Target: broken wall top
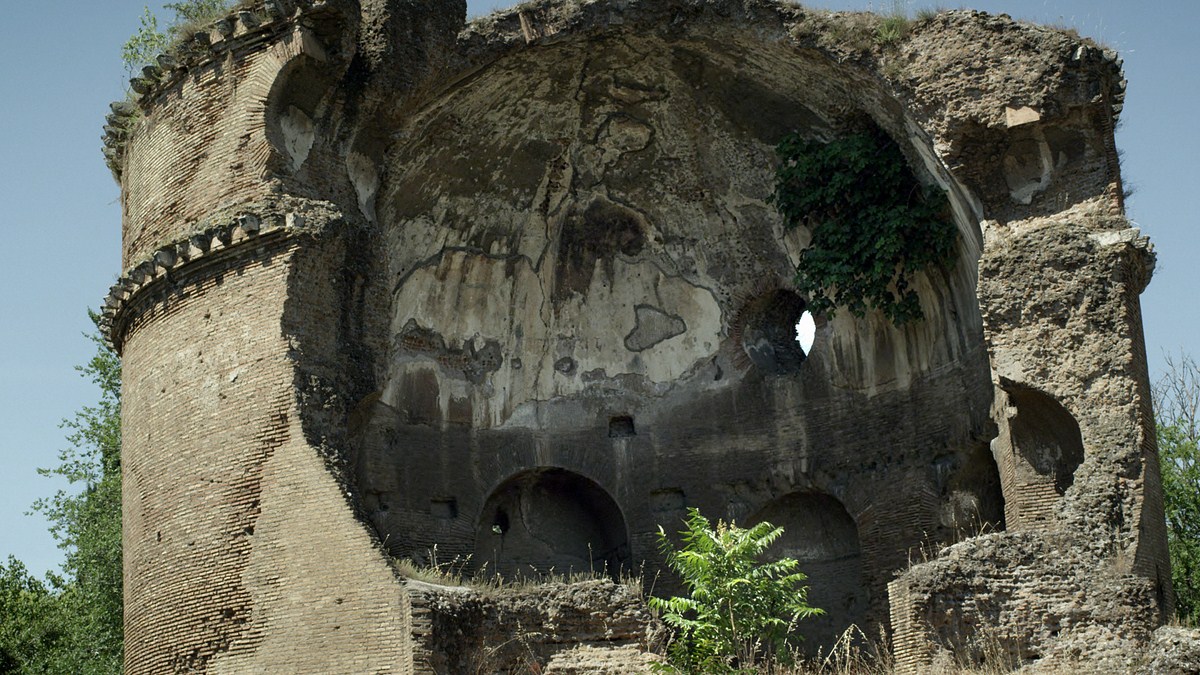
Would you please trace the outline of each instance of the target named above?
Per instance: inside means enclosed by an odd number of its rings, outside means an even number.
[[[138,104],[115,104],[105,153],[119,174],[132,167],[135,175],[121,178],[127,193],[125,269],[148,258],[156,246],[215,224],[202,221],[218,206],[239,200],[232,190],[204,209],[136,209],[146,193],[167,194],[172,185],[138,183],[140,166],[128,167],[127,148],[137,139],[154,133],[155,120],[207,117],[209,111],[176,108],[192,96],[236,96],[223,102],[242,109],[207,123],[229,136],[257,134],[271,105],[272,87],[282,65],[304,56],[321,64],[313,86],[324,86],[325,120],[316,120],[340,154],[354,153],[356,144],[378,145],[413,111],[510,54],[615,34],[654,36],[665,41],[700,40],[715,53],[739,51],[745,44],[773,45],[800,58],[821,61],[846,98],[830,105],[857,107],[883,122],[882,106],[899,113],[886,126],[896,136],[916,135],[988,206],[988,217],[1014,219],[1060,205],[1064,197],[1043,187],[1044,204],[1011,204],[1010,193],[1019,193],[1018,202],[1028,198],[1027,173],[1040,180],[1043,167],[1014,166],[1004,175],[1005,147],[1013,133],[1036,136],[1036,128],[1055,129],[1051,152],[1071,157],[1084,142],[1105,143],[1104,139],[1081,139],[1077,129],[1111,129],[1123,101],[1124,85],[1116,53],[1065,33],[978,12],[955,11],[912,22],[906,35],[882,47],[877,33],[881,19],[866,14],[821,12],[763,0],[529,3],[464,25],[465,3],[364,2],[360,10],[355,3],[332,0],[310,4],[271,2],[256,10],[238,12],[199,32],[133,82]],[[240,147],[256,156],[241,169],[259,183],[289,182],[286,169],[273,164],[270,157],[281,148]],[[177,147],[178,161],[195,166],[199,142]],[[1108,183],[1120,180],[1114,151],[1103,170]],[[1091,198],[1075,186],[1069,202]],[[158,236],[137,236],[143,228],[152,228]],[[266,56],[280,64],[260,66]],[[1006,161],[1018,165],[1028,160],[1018,157]],[[187,171],[176,182],[188,182]],[[838,119],[825,119],[835,129]]]

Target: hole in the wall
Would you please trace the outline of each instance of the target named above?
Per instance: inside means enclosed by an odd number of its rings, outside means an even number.
[[[500,508],[496,510],[491,522],[491,532],[495,535],[505,535],[511,528],[510,520],[506,510]]]
[[[935,468],[948,474],[944,481],[939,477],[939,484],[943,485],[942,503],[939,518],[941,525],[952,532],[951,540],[957,541],[988,532],[1005,530],[1004,500],[999,469],[988,444],[978,444],[946,460],[944,467],[939,463]]]
[[[447,520],[452,520],[458,517],[458,510],[456,498],[451,497],[446,498],[440,498],[432,499],[430,503],[430,513],[435,518]]]
[[[633,417],[626,415],[610,417],[608,434],[610,438],[622,438],[636,436],[636,431]]]
[[[799,570],[808,575],[809,605],[825,610],[825,615],[804,620],[800,627],[805,639],[803,650],[814,655],[819,649],[827,653],[841,634],[852,624],[864,627],[869,598],[863,573],[862,556],[857,525],[839,500],[829,495],[813,492],[798,492],[785,495],[770,502],[749,520],[750,524],[766,521],[784,528],[783,534],[763,556],[772,561],[788,556],[799,561]]]
[[[810,311],[805,309],[796,325],[796,340],[802,351],[806,356],[810,354],[815,341],[816,326],[814,317]]]
[[[777,375],[798,372],[807,355],[798,332],[802,323],[812,320],[812,315],[806,311],[806,301],[797,294],[788,290],[777,289],[754,298],[740,312],[736,328],[744,352],[754,366],[764,372]],[[815,324],[809,339],[815,336]]]
[[[686,496],[682,488],[664,488],[655,490],[650,493],[650,501],[651,509],[657,513],[672,513],[686,510],[687,504]]]
[[[586,572],[607,574],[615,578],[629,567],[629,543],[625,520],[615,502],[603,488],[579,474],[556,468],[528,470],[505,481],[489,496],[482,513],[487,514],[478,527],[472,562],[477,568],[485,566],[505,578],[536,577]]]

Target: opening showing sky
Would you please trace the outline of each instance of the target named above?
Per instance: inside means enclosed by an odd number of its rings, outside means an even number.
[[[98,307],[120,269],[118,188],[103,163],[100,138],[109,102],[123,97],[127,78],[120,60],[120,46],[137,28],[144,0],[7,2],[0,30],[0,123],[0,202],[4,205],[0,268],[0,366],[4,384],[0,428],[0,560],[12,553],[37,573],[58,568],[62,559],[41,517],[25,515],[34,499],[51,494],[62,485],[37,475],[36,468],[53,465],[66,442],[59,421],[97,398],[97,390],[73,370],[92,355],[86,309]],[[1194,112],[1200,108],[1200,80],[1193,29],[1200,24],[1200,4],[1194,0],[1161,0],[1151,3],[1086,0],[978,0],[973,8],[1078,30],[1120,51],[1130,85],[1117,140],[1124,153],[1123,174],[1135,191],[1127,206],[1130,218],[1155,240],[1159,260],[1155,278],[1142,298],[1151,373],[1161,371],[1164,352],[1182,349],[1200,357],[1197,269],[1200,265],[1200,239],[1191,231],[1193,214],[1186,201],[1200,194],[1200,149]],[[894,11],[894,2],[811,0],[807,6],[843,10]],[[471,0],[470,14],[481,14],[510,3]],[[921,9],[959,5],[917,1],[897,5],[911,14]]]

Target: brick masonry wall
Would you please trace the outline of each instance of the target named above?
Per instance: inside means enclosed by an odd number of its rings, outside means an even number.
[[[1152,583],[1143,577],[1129,574],[1119,561],[1097,564],[1070,546],[1068,535],[1027,532],[988,534],[951,547],[934,560],[915,567],[889,585],[896,671],[900,675],[934,672],[955,672],[965,664],[1008,667],[1036,660],[1029,672],[1046,673],[1074,672],[1091,673],[1147,672],[1137,666],[1150,640],[1158,612]]]
[[[273,192],[270,170],[278,153],[267,138],[267,106],[276,78],[288,63],[305,52],[315,52],[314,41],[299,29],[269,43],[257,43],[209,61],[192,70],[157,95],[147,107],[148,112],[138,120],[125,149],[125,163],[122,178],[123,232],[123,269],[130,269],[158,248],[204,229],[204,220],[231,206],[264,198]]]
[[[651,616],[638,589],[604,580],[572,583],[551,583],[535,587],[518,586],[477,589],[409,582],[413,616],[412,629],[416,665],[415,672],[444,674],[471,673],[519,674],[532,672],[559,673],[624,673],[647,672],[653,659],[646,652],[661,645],[667,636],[662,624]]]
[[[124,453],[126,589],[127,672],[409,672],[405,598],[397,579],[351,511],[341,486],[328,472],[324,459],[306,441],[300,427],[294,368],[282,330],[282,314],[288,298],[289,267],[296,254],[295,242],[268,248],[245,247],[250,254],[209,275],[177,277],[174,288],[132,325],[124,346]]]
[[[1151,630],[1173,611],[1171,587],[1138,301],[1153,262],[1145,240],[1100,205],[1094,210],[1078,209],[1052,217],[993,226],[981,265],[979,292],[992,368],[998,380],[998,405],[994,416],[1001,431],[993,444],[1003,480],[1010,533],[966,543],[928,563],[916,566],[890,587],[897,659],[903,672],[920,672],[940,651],[962,650],[972,636],[1001,635],[1015,663],[1038,659],[1039,667],[1053,668],[1065,658],[1092,664],[1102,672],[1121,672],[1135,667],[1127,659],[1147,648]],[[1036,445],[1064,462],[1070,453],[1062,430],[1076,425],[1082,453],[1064,489],[1056,488],[1053,475],[1039,475],[1022,456],[1021,443]],[[1035,421],[1017,432],[1017,418],[1031,415]]]

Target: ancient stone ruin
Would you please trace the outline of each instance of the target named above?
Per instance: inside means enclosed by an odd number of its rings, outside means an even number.
[[[1147,241],[1126,221],[1113,132],[1125,86],[1116,54],[1080,37],[973,11],[948,11],[889,34],[873,16],[816,12],[771,0],[543,0],[467,23],[463,0],[266,0],[202,29],[132,83],[138,100],[114,105],[104,151],[122,187],[124,274],[106,302],[107,332],[123,358],[126,672],[464,673],[515,672],[640,672],[663,637],[634,584],[604,581],[632,573],[673,591],[656,541],[657,528],[677,529],[687,507],[744,524],[766,519],[787,529],[774,554],[799,558],[824,617],[802,626],[811,649],[827,648],[851,623],[889,639],[900,672],[923,672],[952,658],[1113,673],[1136,668],[1173,605],[1139,304],[1155,260]],[[917,179],[946,193],[958,232],[956,263],[915,278],[924,319],[897,326],[878,313],[817,315],[812,347],[797,345],[795,327],[809,305],[794,284],[807,230],[786,228],[772,201],[779,139],[792,132],[824,142],[865,126],[897,141]],[[600,580],[484,591],[408,579],[396,559],[524,579],[587,572]]]

